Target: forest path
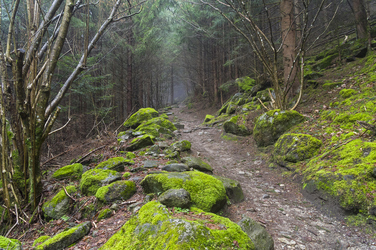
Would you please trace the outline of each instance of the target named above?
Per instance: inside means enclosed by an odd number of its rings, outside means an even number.
[[[240,181],[246,200],[238,204],[233,204],[227,209],[226,214],[232,221],[238,222],[244,215],[252,218],[264,225],[273,238],[276,250],[283,249],[313,249],[317,250],[326,249],[360,249],[365,250],[376,249],[376,240],[358,228],[347,227],[345,222],[325,215],[315,208],[313,204],[303,197],[300,187],[289,177],[283,177],[281,169],[270,169],[261,156],[257,156],[256,146],[252,137],[243,138],[236,141],[225,140],[221,138],[222,128],[214,127],[206,127],[201,125],[206,114],[202,111],[196,112],[181,106],[173,109],[173,113],[185,127],[180,132],[181,139],[189,140],[192,144],[193,156],[198,155],[214,168],[214,174]]]

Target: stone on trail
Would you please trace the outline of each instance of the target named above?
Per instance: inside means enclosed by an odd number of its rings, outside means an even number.
[[[46,220],[56,219],[60,219],[63,216],[68,214],[71,207],[71,198],[67,196],[64,189],[61,189],[53,198],[43,204],[42,208],[43,214]],[[68,194],[71,195],[76,192],[77,192],[76,188],[73,186],[68,186],[65,188]]]
[[[241,125],[237,124],[238,118],[238,116],[235,116],[233,117],[225,122],[224,122],[223,126],[226,133],[230,133],[235,135],[244,136],[250,135],[252,133],[244,126],[246,125]]]
[[[74,179],[80,179],[82,175],[83,171],[83,167],[82,164],[78,163],[75,164],[69,165],[68,165],[61,168],[54,172],[54,173],[52,176],[53,178],[58,179],[63,179],[67,178]]]
[[[211,213],[206,213],[198,208],[191,208],[190,214],[194,215],[195,221],[184,219],[184,214],[180,213],[180,216],[175,216],[163,205],[156,201],[151,201],[143,206],[139,211],[137,215],[134,216],[115,234],[100,248],[101,250],[118,249],[151,249],[155,250],[174,249],[188,250],[191,249],[233,249],[235,241],[239,249],[250,250],[255,248],[253,243],[246,233],[241,230],[240,226],[230,220]]]
[[[158,199],[159,202],[168,207],[170,207],[189,208],[191,204],[191,198],[189,192],[184,189],[170,189],[160,195]]]
[[[119,172],[123,172],[124,170],[124,166],[129,165],[133,165],[135,164],[134,161],[121,157],[113,157],[115,158],[111,158],[103,162],[102,162],[95,167],[95,169],[112,170]]]
[[[131,181],[120,180],[112,183],[109,185],[101,187],[97,190],[96,195],[95,195],[97,199],[104,203],[110,203],[119,200],[126,200],[132,197],[136,192],[136,187],[135,182]]]
[[[274,250],[274,243],[273,239],[270,235],[266,230],[266,229],[252,219],[248,217],[245,216],[242,220],[238,222],[238,224],[242,229],[249,237],[252,241],[254,243],[255,249],[264,250]]]
[[[92,226],[90,221],[88,221],[66,230],[62,232],[47,240],[35,248],[37,250],[52,250],[65,249],[74,243],[78,241],[88,234]]]
[[[189,156],[190,157],[185,157],[181,159],[182,162],[188,165],[189,168],[192,168],[202,172],[212,172],[213,170],[213,169],[209,164],[205,162],[200,158]]]
[[[122,175],[116,171],[111,170],[95,169],[91,169],[83,174],[83,175],[80,182],[80,188],[83,194],[86,195],[95,195],[98,189],[103,186],[107,185],[115,181],[120,180]]]
[[[134,139],[131,143],[126,149],[128,151],[135,151],[145,147],[150,146],[154,144],[154,136],[146,134],[146,135],[141,136]]]
[[[230,179],[225,177],[217,176],[213,176],[222,182],[224,186],[228,197],[232,203],[238,203],[243,201],[244,199],[244,195],[241,187],[239,182],[235,180]]]
[[[268,146],[274,144],[282,134],[289,130],[292,127],[304,121],[304,117],[296,111],[292,110],[287,111],[283,111],[276,109],[277,110],[272,110],[265,113],[258,117],[255,123],[253,132],[253,136],[256,142],[257,146],[262,147]]]
[[[281,136],[275,144],[273,155],[274,161],[278,162],[282,161],[286,161],[294,163],[308,159],[316,155],[319,148],[321,147],[322,143],[321,141],[310,135],[304,134],[299,134],[289,133]]]
[[[189,168],[186,164],[180,163],[171,163],[173,164],[169,164],[163,167],[162,166],[162,170],[170,172],[184,172],[189,170]]]
[[[226,203],[226,191],[221,181],[207,174],[196,171],[190,171],[188,172],[176,172],[153,174],[147,175],[141,183],[141,185],[145,193],[156,193],[154,194],[162,193],[170,189],[178,189],[183,188],[190,193],[192,201],[192,205],[197,207],[205,211],[216,212],[220,210]]]
[[[138,127],[143,122],[149,120],[153,118],[158,117],[159,113],[155,109],[151,108],[141,108],[127,120],[124,124],[125,127],[128,128],[132,128],[134,129]]]

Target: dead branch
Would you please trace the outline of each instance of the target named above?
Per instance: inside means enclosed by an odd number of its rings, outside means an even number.
[[[262,101],[258,98],[257,97],[258,100],[265,109],[269,111],[270,109],[266,107]]]
[[[68,125],[71,120],[71,119],[70,117],[66,124],[59,128],[49,133],[48,135],[51,135],[63,129]]]
[[[19,216],[18,215],[17,204],[15,204],[16,218],[16,222],[12,227],[7,233],[5,236],[5,237],[9,237],[8,236],[13,229],[19,224],[19,218],[18,220]]]
[[[78,201],[70,195],[67,191],[65,187],[63,185],[63,187],[65,194],[75,202]]]
[[[93,150],[88,153],[78,160],[73,163],[79,163],[83,161],[86,157],[99,150],[109,145],[107,144],[105,145],[104,145]]]
[[[81,146],[83,145],[81,145],[79,146],[77,146],[73,148],[67,150],[59,154],[54,157],[53,157],[41,164],[41,166],[42,166],[58,157],[59,157],[67,153],[68,152],[69,152]],[[88,145],[86,144],[82,146]]]
[[[371,132],[372,134],[373,137],[376,133],[376,126],[363,121],[357,121],[357,123],[365,129]]]

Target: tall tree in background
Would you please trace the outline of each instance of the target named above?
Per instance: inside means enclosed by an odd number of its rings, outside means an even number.
[[[63,0],[53,0],[45,14],[38,1],[27,1],[28,18],[27,41],[19,40],[24,36],[16,36],[15,29],[16,17],[24,15],[20,11],[20,0],[14,0],[12,13],[7,17],[11,20],[4,50],[0,40],[0,70],[2,85],[2,91],[0,95],[1,133],[2,143],[1,160],[2,178],[4,194],[4,199],[9,210],[10,207],[10,191],[13,192],[14,202],[19,205],[28,198],[33,210],[38,206],[42,189],[40,164],[41,146],[51,132],[52,127],[60,111],[59,104],[78,75],[87,68],[87,57],[93,49],[110,24],[123,20],[139,13],[141,7],[140,3],[135,3],[129,11],[124,9],[121,0],[114,2],[107,18],[90,41],[87,38],[87,45],[73,70],[54,96],[51,92],[55,71],[59,59],[63,51],[71,20],[75,12],[90,2],[84,3],[80,0],[76,3],[72,0],[66,0],[65,5],[62,12]],[[8,65],[12,65],[12,71],[8,70]],[[23,47],[27,49],[17,49]]]
[[[356,27],[358,39],[370,40],[370,34],[368,28],[367,12],[366,10],[365,1],[363,0],[352,0],[354,12],[356,23]]]

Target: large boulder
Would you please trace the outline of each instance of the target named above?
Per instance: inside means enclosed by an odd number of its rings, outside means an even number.
[[[278,162],[282,161],[283,162],[285,161],[294,163],[308,159],[316,155],[318,150],[321,146],[322,142],[316,138],[306,134],[299,134],[289,133],[281,136],[275,144],[273,155],[274,161]]]
[[[257,146],[262,147],[268,146],[274,144],[282,134],[289,130],[292,127],[304,121],[304,117],[296,111],[292,110],[287,111],[283,111],[276,109],[277,110],[272,110],[265,113],[258,117],[255,123],[253,131],[253,136],[256,142]]]
[[[244,93],[249,93],[252,89],[253,86],[255,86],[256,82],[255,80],[247,76],[245,77],[236,79],[235,81],[237,84],[240,91]]]
[[[181,140],[181,141],[176,142],[171,145],[168,149],[169,149],[175,152],[180,152],[189,151],[191,148],[191,143],[189,141],[185,140]]]
[[[184,172],[189,170],[189,168],[186,164],[178,163],[172,163],[167,165],[163,167],[162,166],[162,170],[170,172]]]
[[[202,172],[212,172],[213,170],[213,169],[209,164],[205,162],[200,158],[189,156],[190,157],[185,157],[181,159],[182,162],[188,165],[189,168],[192,168]]]
[[[55,219],[59,219],[63,216],[69,213],[69,212],[71,205],[71,198],[67,196],[64,189],[63,189],[57,193],[53,198],[43,204],[42,209],[44,217],[48,220]],[[73,186],[68,186],[65,188],[68,194],[71,195],[76,192],[77,192],[76,188]]]
[[[224,129],[226,133],[230,133],[235,135],[244,136],[250,135],[252,133],[243,125],[239,125],[237,124],[238,118],[238,116],[235,116],[230,119],[226,121],[223,125]]]
[[[111,170],[95,169],[91,169],[83,174],[83,175],[80,182],[80,188],[83,194],[86,195],[95,195],[98,189],[103,186],[107,185],[113,182],[121,179],[121,174],[116,171]]]
[[[262,226],[255,221],[248,217],[244,217],[241,221],[238,222],[238,224],[241,228],[248,236],[252,241],[254,243],[255,249],[264,250],[274,250],[274,243],[273,239],[263,226]]]
[[[95,169],[112,170],[119,172],[123,172],[124,170],[124,166],[129,165],[133,165],[135,164],[134,161],[121,157],[113,157],[115,158],[111,158],[103,162],[102,162],[95,167]]]
[[[4,237],[0,235],[0,249],[11,250],[22,250],[22,246],[20,241],[16,239],[12,239]]]
[[[237,248],[246,250],[255,249],[253,244],[249,237],[241,229],[237,224],[230,221],[230,220],[211,213],[206,213],[198,208],[192,208],[190,212],[190,216],[186,218],[180,212],[179,217],[173,214],[163,205],[155,201],[153,201],[146,204],[142,207],[137,215],[133,217],[115,234],[100,248],[101,250],[112,249],[153,249],[157,250],[168,249],[179,249],[183,250],[196,249],[233,249],[235,243]],[[188,219],[194,217],[194,221]]]
[[[65,249],[74,243],[78,241],[88,234],[92,226],[90,221],[88,221],[66,230],[62,232],[47,240],[35,248],[37,250],[48,250]]]
[[[80,179],[82,175],[83,171],[83,167],[82,164],[78,163],[70,165],[68,165],[61,168],[54,172],[55,173],[51,176],[54,178],[59,179],[71,178],[69,179]]]
[[[159,125],[161,127],[167,129],[172,132],[176,130],[177,129],[173,123],[167,119],[166,119],[162,117],[156,117],[144,122],[139,126],[136,129],[136,131],[142,131],[142,128],[145,127],[149,126],[153,124]]]
[[[205,211],[216,212],[220,210],[226,203],[226,191],[222,183],[222,182],[211,176],[197,171],[191,171],[189,172],[181,172],[183,173],[176,172],[155,174],[147,175],[141,183],[141,185],[145,193],[162,193],[170,189],[178,189],[182,188],[186,190],[190,193],[193,205]]]
[[[135,151],[145,147],[150,146],[154,144],[154,136],[146,134],[146,135],[141,136],[134,139],[131,143],[126,149],[128,151]]]
[[[127,181],[121,180],[112,183],[109,185],[101,187],[97,190],[96,195],[95,195],[97,199],[104,203],[110,203],[117,200],[126,200],[133,196],[136,192],[136,186],[134,182],[132,181]]]
[[[158,196],[158,201],[164,205],[168,207],[170,207],[189,208],[191,204],[191,198],[189,192],[184,189],[170,189]]]
[[[215,176],[213,176],[222,182],[224,186],[228,197],[232,203],[238,203],[243,201],[244,199],[244,195],[241,187],[239,182],[235,180],[230,179],[225,177]]]
[[[149,120],[153,118],[158,117],[159,113],[155,109],[151,108],[141,108],[127,120],[124,124],[125,127],[128,128],[132,128],[134,129],[138,127],[143,122]]]

